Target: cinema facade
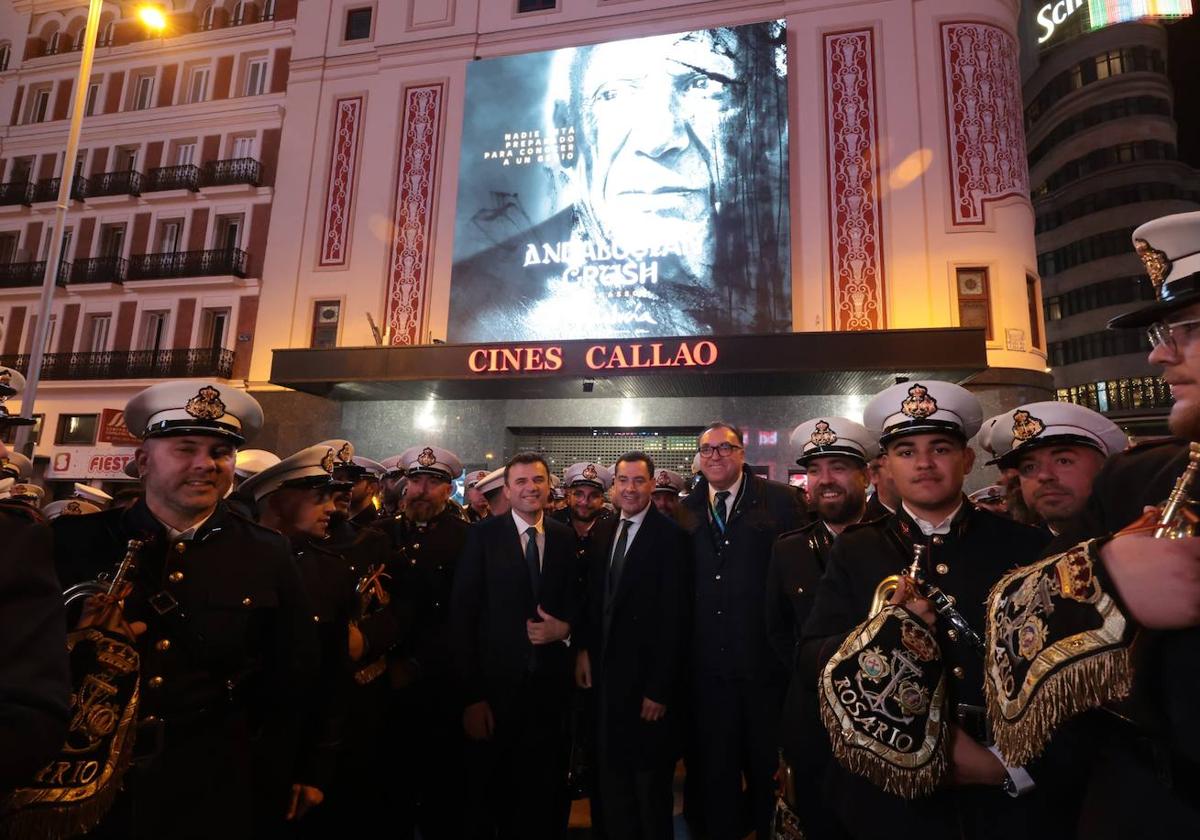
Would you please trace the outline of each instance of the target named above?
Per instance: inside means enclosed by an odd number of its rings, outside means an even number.
[[[517,449],[538,446],[560,463],[576,456],[604,459],[641,445],[673,468],[690,464],[694,430],[719,417],[744,427],[749,463],[784,481],[794,469],[789,430],[818,412],[858,417],[866,398],[900,378],[942,377],[969,384],[993,413],[1014,401],[1050,397],[1022,124],[1016,3],[999,0],[857,3],[810,11],[806,3],[581,2],[546,11],[518,13],[518,4],[418,0],[374,6],[369,38],[349,41],[343,3],[300,4],[279,157],[291,172],[277,179],[248,385],[268,410],[262,445],[283,452],[339,432],[379,458],[421,438],[452,448],[472,467],[495,466]],[[707,177],[707,205],[686,190]]]

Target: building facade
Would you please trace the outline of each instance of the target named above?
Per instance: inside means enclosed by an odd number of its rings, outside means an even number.
[[[1200,209],[1200,173],[1178,158],[1173,89],[1168,78],[1167,30],[1162,24],[1138,21],[1049,41],[1024,87],[1030,177],[1036,220],[1039,275],[1043,278],[1049,355],[1058,397],[1105,412],[1134,432],[1161,433],[1171,396],[1147,360],[1148,345],[1141,330],[1112,331],[1105,328],[1109,319],[1155,296],[1143,267],[1129,245],[1135,227],[1158,216]]]
[[[156,328],[144,326],[153,311],[170,311],[164,328],[172,347],[192,353],[210,346],[207,312],[227,306],[231,312],[221,347],[233,360],[215,373],[254,391],[269,412],[261,445],[284,453],[339,432],[380,458],[409,445],[419,435],[450,447],[471,467],[497,464],[519,446],[539,443],[568,458],[568,439],[603,441],[604,450],[640,445],[665,454],[667,467],[690,463],[690,449],[678,443],[715,416],[746,427],[748,460],[785,479],[792,459],[790,428],[815,412],[860,415],[862,403],[894,378],[936,374],[969,380],[991,410],[1050,393],[1023,126],[1015,0],[848,3],[833,8],[794,0],[306,0],[254,12],[242,24],[206,29],[207,3],[176,2],[175,18],[187,21],[178,34],[104,48],[97,53],[98,99],[107,108],[83,124],[89,188],[94,176],[180,165],[180,150],[194,143],[198,188],[113,196],[112,206],[86,194],[72,209],[71,269],[103,258],[106,225],[125,223],[123,282],[72,283],[57,297],[55,352],[91,349],[88,318],[109,308],[112,322],[107,349],[135,353]],[[557,373],[475,369],[480,347],[447,343],[451,324],[456,231],[486,212],[464,217],[459,188],[476,176],[478,160],[463,156],[471,132],[481,119],[467,78],[500,67],[495,58],[782,20],[786,48],[786,217],[782,235],[788,240],[779,266],[790,310],[784,336],[713,335],[713,376],[612,369],[614,345],[604,345],[607,368],[582,344],[578,369],[569,359]],[[0,76],[0,112],[14,114],[3,145],[7,184],[54,177],[66,121],[28,122],[44,85],[64,85],[71,59],[14,43],[9,69]],[[144,277],[166,248],[164,225],[181,218],[184,252],[246,251],[246,269],[201,276]],[[13,264],[37,261],[50,206],[33,200],[0,208],[0,235],[16,235]],[[4,289],[5,353],[25,353],[36,306],[36,284]],[[32,45],[81,13],[69,4],[16,3],[5,31],[27,32]],[[204,182],[204,165],[242,155],[233,144],[250,135],[264,174],[256,185],[210,186]],[[569,333],[563,345],[527,339],[518,349],[494,341],[484,352],[543,359],[548,351],[574,352]],[[129,390],[146,382],[108,377],[90,405],[121,405]],[[59,391],[73,404],[90,386],[50,378],[37,407]],[[210,91],[203,102],[187,103],[198,71],[193,65],[208,61]],[[54,406],[46,401],[47,424],[38,453],[53,458]],[[241,4],[222,6],[220,20],[235,24]],[[140,96],[142,75],[153,68],[149,100]],[[128,164],[124,146],[136,140],[141,157]],[[222,220],[241,214],[235,241]],[[265,78],[262,91],[246,96],[250,79]],[[495,298],[512,294],[503,277],[494,286]],[[267,56],[265,77],[249,65]],[[502,192],[493,217],[512,204]],[[863,341],[847,344],[847,332],[861,332]]]

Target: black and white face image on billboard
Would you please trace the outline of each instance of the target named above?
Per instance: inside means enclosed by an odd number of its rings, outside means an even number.
[[[787,100],[785,31],[782,22],[768,22],[476,61],[468,69],[457,207],[448,337],[451,342],[694,335],[791,331],[787,184]]]

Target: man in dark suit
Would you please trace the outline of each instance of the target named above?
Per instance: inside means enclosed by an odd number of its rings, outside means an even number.
[[[693,672],[690,700],[695,728],[689,773],[700,772],[700,784],[692,789],[700,798],[700,824],[712,840],[740,838],[752,828],[762,837],[769,837],[774,801],[772,778],[777,766],[778,723],[788,675],[769,642],[765,614],[767,573],[773,544],[778,534],[798,528],[804,521],[797,495],[789,486],[757,477],[746,467],[741,431],[720,421],[707,427],[698,438],[700,480],[682,505],[688,515],[691,550],[694,559],[691,661]],[[745,822],[747,804],[751,823]]]
[[[682,717],[678,705],[687,628],[686,533],[651,504],[655,470],[649,455],[634,451],[621,457],[615,466],[615,500],[621,514],[615,533],[589,556],[587,614],[576,639],[580,648],[576,662],[576,682],[582,689],[596,688],[597,767],[592,798],[592,818],[600,837],[631,840],[672,837],[672,773],[679,753]]]
[[[466,799],[469,836],[534,840],[553,837],[565,790],[567,747],[565,719],[574,659],[567,643],[580,605],[575,568],[575,537],[571,528],[542,516],[550,487],[548,466],[539,454],[519,454],[506,464],[504,492],[513,510],[471,526],[455,575],[450,614],[453,659],[462,690],[464,729],[468,738]]]

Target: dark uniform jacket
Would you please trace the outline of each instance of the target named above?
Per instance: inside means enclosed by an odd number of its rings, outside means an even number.
[[[973,507],[964,497],[962,506],[952,521],[949,534],[926,537],[905,510],[883,519],[848,527],[831,548],[827,567],[803,631],[799,665],[804,676],[816,686],[821,669],[853,629],[866,619],[874,593],[882,578],[904,572],[912,564],[914,544],[926,545],[922,567],[925,581],[955,598],[955,606],[974,630],[982,636],[985,631],[985,601],[990,588],[1006,571],[1037,559],[1049,535]],[[1029,836],[1026,801],[1011,799],[998,788],[946,788],[931,797],[909,801],[889,794],[831,761],[826,785],[832,807],[849,832],[857,838],[911,833],[925,837],[976,837],[999,831],[1016,832],[1010,836]],[[937,621],[937,635],[945,666],[950,716],[965,715],[964,727],[980,741],[983,705],[983,658],[959,639],[950,639],[946,620]]]
[[[287,541],[278,534],[236,515],[221,502],[190,540],[169,540],[166,529],[140,500],[129,509],[114,509],[91,515],[61,517],[53,523],[56,564],[64,587],[112,571],[125,553],[130,538],[147,540],[131,578],[133,592],[125,601],[125,618],[148,624],[138,641],[141,666],[141,696],[134,770],[124,778],[132,813],[123,834],[132,837],[263,836],[285,813],[299,732],[298,700],[309,689],[317,658],[312,606],[305,595]],[[117,807],[113,819],[130,812]]]
[[[536,607],[574,626],[578,620],[580,606],[575,565],[574,535],[570,528],[544,516],[544,545],[540,572],[536,587],[525,560],[521,542],[512,514],[507,513],[470,526],[458,564],[452,600],[453,662],[458,674],[463,707],[486,699],[494,708],[513,694],[528,673],[537,673],[562,686],[564,699],[572,682],[574,654],[564,641],[534,647],[527,637],[526,620],[539,620]]]
[[[587,613],[572,641],[576,647],[588,650],[607,755],[619,766],[648,769],[675,764],[682,734],[681,696],[688,623],[687,535],[675,522],[659,513],[651,504],[631,543],[627,546],[623,568],[615,590],[609,592],[610,561],[616,536],[613,532],[606,543],[593,544],[589,553]],[[668,707],[663,720],[649,724],[640,719],[643,697]]]
[[[353,614],[364,640],[365,652],[360,667],[390,652],[406,638],[411,630],[413,605],[405,596],[398,582],[402,575],[398,558],[394,558],[391,543],[387,535],[375,527],[364,527],[340,518],[331,521],[328,537],[320,546],[342,557],[355,577],[355,583],[372,568],[385,567],[383,586],[389,597],[389,603],[382,608],[372,608],[367,615],[360,616],[357,605]]]
[[[1073,768],[1076,773],[1090,773],[1079,836],[1106,838],[1200,836],[1200,735],[1195,720],[1200,687],[1200,627],[1177,631],[1140,633],[1135,648],[1135,679],[1131,702],[1120,709],[1127,720],[1105,711],[1090,713],[1073,722],[1069,735],[1086,732],[1086,740],[1099,748],[1096,754]],[[1080,540],[1114,533],[1141,517],[1144,506],[1163,504],[1188,462],[1187,441],[1171,439],[1148,442],[1110,458],[1095,480],[1091,498],[1078,524],[1055,543],[1072,545]],[[1110,583],[1105,589],[1116,594]]]
[[[51,532],[34,509],[17,502],[0,502],[0,530],[6,543],[0,555],[0,745],[0,793],[30,779],[43,765],[57,755],[65,737],[71,688],[67,657],[62,589],[54,571]]]
[[[692,667],[703,676],[742,679],[772,677],[782,680],[785,672],[768,639],[765,615],[767,573],[773,545],[779,534],[797,529],[804,519],[794,488],[758,477],[745,468],[739,495],[732,503],[725,532],[721,533],[710,514],[708,484],[702,476],[682,505],[687,512],[693,563]]]

